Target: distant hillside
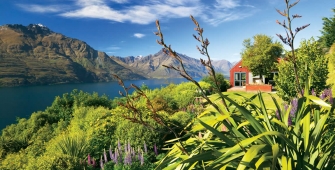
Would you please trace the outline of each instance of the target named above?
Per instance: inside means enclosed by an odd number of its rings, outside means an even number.
[[[179,66],[177,61],[171,57],[166,55],[162,50],[155,54],[142,57],[135,57],[131,56],[127,57],[121,57],[111,56],[111,59],[123,66],[128,68],[141,75],[148,78],[170,78],[181,77],[176,71],[167,69],[162,65],[170,65]],[[192,58],[182,54],[179,54],[183,61],[185,67],[189,74],[193,77],[198,78],[207,75],[207,71],[204,66],[200,62],[200,60]],[[213,62],[213,66],[215,67],[216,71],[228,75],[231,67],[232,66],[230,62],[226,60],[221,60]]]
[[[8,25],[0,26],[0,86],[9,86],[32,85],[47,84],[70,83],[92,82],[113,81],[112,74],[117,74],[124,79],[143,79],[144,77],[137,74],[117,63],[103,52],[96,51],[83,41],[67,37],[61,34],[53,32],[48,28],[39,24],[32,24],[25,26],[16,24],[14,25]]]
[[[226,60],[222,59],[223,60],[216,60],[212,62],[213,65],[215,70],[217,71],[215,72],[219,72],[224,74],[225,75],[229,75],[229,72],[233,65],[233,64]]]

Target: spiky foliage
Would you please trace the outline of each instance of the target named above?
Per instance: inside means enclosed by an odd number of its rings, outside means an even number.
[[[190,132],[185,136],[185,140],[174,144],[164,159],[159,162],[156,169],[268,169],[281,169],[285,170],[300,169],[324,169],[329,168],[329,162],[335,151],[334,147],[335,143],[334,139],[335,135],[331,135],[330,138],[324,139],[322,137],[327,131],[330,114],[334,112],[334,107],[314,95],[309,95],[308,91],[309,87],[306,84],[303,96],[293,101],[290,107],[282,106],[282,108],[272,96],[273,100],[276,106],[276,110],[268,110],[260,92],[249,99],[246,97],[246,105],[241,106],[232,99],[226,96],[221,93],[215,94],[214,99],[209,101],[209,105],[204,112],[197,117],[198,126],[194,126]],[[171,47],[164,45],[163,35],[160,31],[159,22],[157,22],[159,33],[157,34],[161,39],[158,43],[164,46],[168,51],[172,51]],[[201,32],[200,37],[202,37],[203,30],[192,16],[191,18],[197,26],[196,30]],[[208,119],[204,119],[207,114],[215,115],[215,118]],[[258,96],[259,104],[256,104],[250,101]],[[184,69],[181,69],[181,74],[187,75]],[[207,50],[201,49],[201,53],[207,53]],[[298,2],[288,6],[289,9]],[[230,104],[224,103],[221,101],[226,101]],[[215,73],[210,75],[215,77]],[[210,63],[206,66],[211,67]],[[192,81],[188,76],[186,78]],[[188,154],[185,154],[185,148]],[[209,44],[205,43],[204,47]],[[166,141],[173,142],[176,140]],[[172,69],[176,68],[169,66]],[[202,38],[195,38],[201,40]]]

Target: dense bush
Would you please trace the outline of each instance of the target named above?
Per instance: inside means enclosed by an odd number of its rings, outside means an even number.
[[[147,105],[146,100],[142,99],[137,100],[135,104],[140,111],[144,119],[152,127],[145,126],[126,118],[132,114],[133,112],[127,108],[120,106],[120,103],[126,103],[126,98],[122,97],[111,100],[104,96],[100,96],[96,93],[91,94],[84,92],[75,90],[70,93],[63,94],[62,97],[56,97],[51,106],[44,111],[33,113],[29,119],[18,119],[18,123],[9,126],[2,130],[0,138],[0,169],[82,169],[87,164],[83,164],[87,159],[87,155],[89,152],[92,158],[99,159],[104,149],[117,145],[117,141],[120,140],[122,144],[130,141],[135,148],[142,147],[144,142],[148,145],[149,152],[147,161],[154,161],[154,155],[153,148],[154,144],[161,148],[165,140],[170,139],[174,136],[167,129],[149,118],[152,111],[146,107]],[[199,96],[196,86],[187,83],[179,85],[173,84],[154,90],[142,87],[153,102],[155,108],[162,119],[178,130],[182,130],[190,119],[190,113],[182,112],[177,112],[183,108],[187,108],[193,101],[195,96]],[[208,89],[209,84],[202,82],[201,85]],[[184,93],[179,93],[184,90],[189,96],[183,97]],[[129,95],[135,96],[136,92]]]
[[[312,92],[312,88],[318,95],[327,87],[326,83],[328,71],[327,64],[328,66],[328,59],[320,46],[320,44],[312,38],[309,40],[305,40],[301,42],[299,49],[296,53],[297,58],[296,58],[298,73],[299,78],[300,82],[305,82],[309,80],[308,85],[311,89],[308,90]],[[296,84],[295,77],[293,69],[293,63],[284,59],[279,62],[277,66],[278,70],[278,76],[275,77],[276,87],[278,91],[277,94],[282,98],[287,101],[288,101],[297,96]],[[301,85],[302,89],[304,89],[305,85]]]
[[[335,91],[335,42],[331,47],[328,54],[327,53],[328,60],[329,58],[328,69],[329,73],[328,74],[327,84],[332,87],[332,90]]]
[[[231,87],[230,86],[229,80],[225,79],[223,74],[221,73],[217,73],[216,76],[217,81],[221,92],[223,92],[228,91],[226,90]],[[215,87],[215,83],[214,80],[212,76],[206,76],[204,77],[203,77],[201,81],[205,82],[210,84],[210,88],[208,88],[211,94],[212,93],[213,93],[216,86]],[[205,89],[206,91],[206,88],[202,88]]]

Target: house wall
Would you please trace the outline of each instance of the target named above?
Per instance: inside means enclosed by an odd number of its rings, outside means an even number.
[[[260,76],[259,75],[255,76],[250,72],[249,75],[249,81],[250,83],[248,84],[253,84],[257,82],[254,82],[254,79],[260,79]],[[262,78],[262,82],[265,83],[265,77],[263,74]]]
[[[249,84],[249,70],[247,68],[243,67],[242,66],[242,60],[240,61],[234,66],[233,67],[232,69],[231,67],[230,74],[230,83],[231,87],[234,87],[234,73],[237,72],[245,72],[246,74],[246,84]]]

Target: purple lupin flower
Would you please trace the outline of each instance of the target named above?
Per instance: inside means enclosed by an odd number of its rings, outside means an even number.
[[[284,103],[284,112],[286,112],[289,106],[287,105],[289,104]]]
[[[94,158],[92,158],[92,164],[91,164],[94,168],[96,165],[96,160],[95,162]]]
[[[118,151],[116,147],[115,149],[115,153],[113,154],[115,154],[114,159],[114,161],[117,165],[118,161]]]
[[[131,152],[131,148],[130,141],[128,141],[128,152]]]
[[[295,117],[295,113],[297,112],[298,104],[298,100],[299,99],[295,98],[291,101],[291,107],[292,105],[290,112],[290,116]]]
[[[125,165],[128,165],[128,154],[127,152],[123,161],[124,166]]]
[[[136,156],[135,149],[133,148],[131,148],[132,157],[135,158]]]
[[[128,161],[127,159],[129,165],[131,165],[132,161],[132,156],[131,152],[128,152],[127,157]]]
[[[288,118],[288,126],[291,126],[292,124],[292,120],[290,115]]]
[[[121,144],[119,138],[118,141],[118,148],[120,152],[122,148],[121,149]]]
[[[141,158],[141,154],[142,153],[138,152],[138,159],[140,162]]]
[[[329,93],[328,91],[329,95],[328,93],[329,97],[329,103],[333,105],[333,101],[332,90],[330,89],[328,89]]]
[[[106,150],[104,148],[104,159],[105,163],[108,162],[107,155],[106,154]]]
[[[312,89],[311,94],[314,96],[316,96],[316,94],[314,90],[315,89]]]
[[[156,143],[154,145],[154,150],[156,157],[158,154]]]
[[[277,109],[275,113],[278,120],[281,120],[281,118],[278,110]]]
[[[128,152],[128,148],[126,143],[125,141],[124,148],[124,152],[127,153]]]
[[[113,160],[114,160],[114,154],[113,154],[111,146],[110,147],[109,151],[110,159]]]
[[[140,161],[142,166],[144,163],[144,158],[143,151],[140,157]]]
[[[144,150],[146,154],[147,152],[147,146],[145,142],[144,143]]]
[[[140,160],[140,154],[141,150],[139,146],[137,150],[138,154],[138,160]]]
[[[88,165],[91,165],[91,158],[89,153],[88,156]]]
[[[104,169],[104,164],[102,158],[102,157],[101,155],[100,164],[101,169]]]
[[[321,92],[323,93],[320,95],[320,99],[324,100],[326,97],[327,97],[325,92]]]

